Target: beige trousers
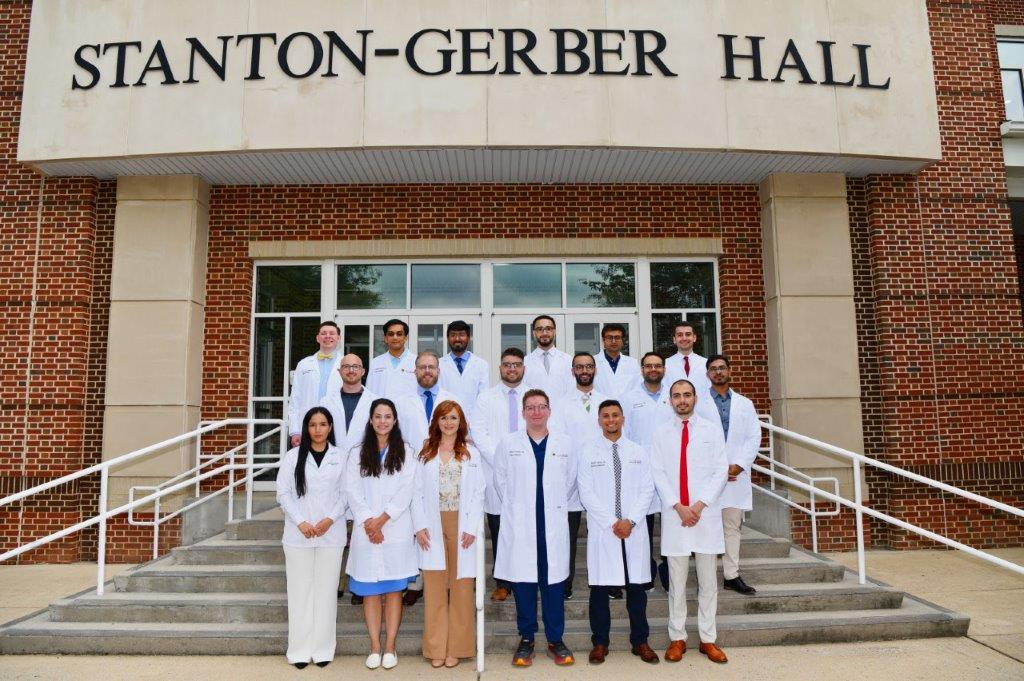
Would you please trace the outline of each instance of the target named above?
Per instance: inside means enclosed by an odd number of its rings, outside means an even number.
[[[722,508],[722,514],[724,533],[725,551],[722,558],[724,579],[735,579],[739,574],[739,565],[741,538],[741,530],[744,511],[737,508]]]
[[[459,533],[459,511],[441,511],[442,538],[431,537],[431,541],[443,540],[447,570],[422,570],[424,589],[424,628],[422,648],[423,656],[428,659],[439,660],[449,657],[466,658],[475,656],[475,579],[456,579],[458,561]]]
[[[702,643],[715,643],[717,636],[717,628],[716,624],[718,585],[717,580],[717,555],[694,553],[698,586],[698,607],[697,620],[699,636]],[[686,590],[689,571],[689,556],[668,556],[670,582],[669,597],[669,636],[671,640],[687,640],[686,626],[687,608]]]

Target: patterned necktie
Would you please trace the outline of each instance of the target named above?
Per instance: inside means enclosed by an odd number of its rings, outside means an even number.
[[[518,431],[518,404],[516,390],[511,388],[508,393],[508,411],[509,433]]]
[[[425,402],[425,407],[426,417],[429,424],[430,419],[431,419],[434,406],[434,397],[433,393],[429,390],[424,390]]]
[[[583,393],[582,401],[586,411],[589,413],[591,409],[591,395],[588,391],[588,393]]]
[[[454,360],[456,364],[458,370],[461,375],[463,372],[465,360],[463,357],[456,357]]]
[[[318,360],[326,360],[333,359],[334,356],[333,353],[326,353],[318,352],[317,357]]]
[[[689,356],[687,355],[688,356],[684,356],[684,368],[685,374],[688,378],[689,377],[690,373],[690,365]]]
[[[690,506],[688,487],[687,452],[689,438],[688,427],[688,421],[682,421],[682,429],[680,453],[680,471],[679,475],[680,487],[680,503],[684,506]]]
[[[549,351],[546,351],[542,353],[543,355],[543,363],[546,373],[550,374],[550,356]]]
[[[621,498],[621,485],[622,471],[621,460],[619,454],[617,442],[612,444],[612,449],[613,465],[615,485],[615,515],[616,519],[622,519]]]

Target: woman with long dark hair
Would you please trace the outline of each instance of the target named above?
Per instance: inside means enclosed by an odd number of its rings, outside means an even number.
[[[336,644],[337,591],[343,551],[346,545],[345,515],[347,498],[344,489],[345,453],[335,447],[333,421],[329,410],[315,406],[304,415],[299,446],[288,451],[282,458],[277,477],[277,498],[285,517],[282,540],[285,556],[288,605],[288,661],[301,670],[311,661],[324,668],[334,658]]]
[[[402,614],[402,592],[418,573],[418,568],[410,509],[414,484],[414,466],[405,459],[412,449],[403,439],[394,403],[381,397],[370,404],[370,417],[361,442],[350,451],[345,485],[354,521],[352,545],[348,562],[349,588],[354,595],[363,597],[364,616],[370,640],[370,653],[365,661],[368,668],[394,668],[397,664],[396,641]],[[383,617],[386,630],[386,639],[382,650],[380,638]]]
[[[419,564],[424,576],[424,623],[422,653],[436,667],[456,667],[461,659],[475,655],[474,590],[476,573],[475,542],[482,521],[485,480],[480,453],[468,441],[468,424],[462,408],[455,401],[445,400],[435,407],[428,431],[428,438],[417,460],[413,501],[413,518],[419,552]]]

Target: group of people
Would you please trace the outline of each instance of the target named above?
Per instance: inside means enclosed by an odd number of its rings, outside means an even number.
[[[586,513],[586,557],[593,664],[601,664],[608,654],[612,599],[626,599],[632,653],[648,664],[661,661],[648,642],[647,593],[658,581],[669,594],[669,644],[663,659],[678,663],[685,653],[689,556],[693,554],[697,578],[699,651],[716,663],[728,661],[717,642],[717,556],[722,555],[725,587],[743,594],[756,593],[738,573],[742,512],[751,509],[750,470],[761,442],[761,428],[752,402],[731,389],[730,361],[724,354],[703,358],[695,352],[696,328],[683,320],[672,331],[677,352],[667,359],[651,351],[638,360],[622,353],[627,329],[615,323],[602,326],[602,352],[566,354],[556,347],[557,331],[554,319],[542,314],[531,323],[536,348],[528,354],[512,346],[501,353],[498,384],[488,387],[489,363],[469,350],[472,328],[461,320],[447,325],[448,354],[408,350],[408,324],[393,319],[383,326],[388,351],[372,359],[368,373],[358,355],[339,353],[340,329],[331,321],[319,325],[319,352],[297,363],[287,417],[292,447],[281,460],[276,493],[283,511],[289,624],[287,660],[299,668],[333,660],[344,548],[349,547],[345,571],[354,603],[362,603],[370,645],[367,668],[394,668],[402,608],[425,602],[422,653],[434,667],[453,667],[474,654],[474,556],[484,515],[494,554],[494,602],[514,597],[520,642],[513,655],[514,666],[532,665],[538,628],[538,594],[548,654],[559,665],[573,664],[575,657],[563,640],[565,601],[574,598],[576,549]],[[655,523],[660,524],[660,557],[654,551]]]

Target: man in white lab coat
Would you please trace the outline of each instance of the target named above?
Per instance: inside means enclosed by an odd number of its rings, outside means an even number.
[[[665,362],[665,382],[669,385],[680,379],[689,380],[694,386],[700,396],[705,395],[710,386],[706,372],[706,358],[696,353],[693,348],[698,339],[695,328],[691,322],[681,321],[674,326],[673,339],[678,352],[672,356],[667,358]]]
[[[458,396],[462,404],[473,410],[480,393],[488,388],[489,376],[489,365],[487,361],[468,350],[472,331],[469,324],[461,320],[456,320],[449,324],[446,331],[449,353],[440,358],[440,384],[442,388]]]
[[[646,516],[655,492],[649,457],[637,444],[622,436],[624,417],[620,402],[606,399],[598,407],[602,434],[580,450],[577,475],[580,498],[588,514],[587,561],[590,590],[589,608],[593,647],[588,660],[593,664],[603,663],[608,653],[611,618],[609,600],[611,588],[625,588],[627,612],[630,620],[630,640],[632,653],[648,663],[655,664],[660,660],[648,643],[650,630],[646,615],[647,596],[644,585],[651,581],[649,546],[646,540]]]
[[[339,449],[347,454],[350,449],[361,441],[369,418],[369,406],[378,396],[363,386],[362,379],[366,372],[360,357],[354,354],[348,354],[342,357],[338,370],[341,378],[340,390],[329,391],[319,403],[330,411],[333,419],[335,436]]]
[[[297,447],[301,438],[301,426],[303,418],[309,409],[318,405],[323,397],[329,392],[337,389],[339,381],[338,367],[341,357],[337,349],[340,339],[340,329],[334,321],[325,321],[320,324],[316,338],[320,348],[318,352],[299,361],[294,372],[288,406],[289,435],[292,447]]]
[[[496,557],[500,527],[500,499],[494,488],[494,458],[499,441],[508,434],[517,432],[522,425],[521,400],[527,388],[523,385],[524,365],[524,353],[517,348],[511,347],[502,352],[499,366],[500,382],[481,393],[470,417],[471,437],[482,455],[486,482],[484,507],[492,544],[492,554]],[[504,580],[496,580],[496,587],[491,597],[493,601],[505,601],[511,593],[510,583]]]
[[[585,446],[591,439],[600,435],[602,431],[598,421],[598,406],[609,397],[594,389],[596,366],[593,356],[586,352],[577,352],[572,359],[572,373],[575,383],[574,389],[560,399],[554,401],[552,412],[552,429],[568,437],[574,448],[573,453],[578,456],[580,448]],[[570,570],[566,585],[565,599],[569,600],[573,598],[573,582],[575,578],[575,562],[579,532],[581,527],[583,507],[578,496],[570,500],[569,517],[570,539]],[[615,592],[615,598],[621,597],[621,592]]]
[[[669,602],[669,647],[665,654],[666,661],[679,662],[686,651],[687,585],[690,553],[694,554],[698,584],[698,628],[701,642],[698,649],[716,663],[728,662],[724,652],[716,645],[717,585],[716,556],[724,552],[724,543],[721,512],[718,501],[727,480],[728,465],[721,427],[693,413],[699,397],[693,384],[681,379],[670,385],[670,399],[676,418],[659,429],[654,436],[652,466],[654,481],[662,502],[661,553],[668,557],[670,577]]]
[[[416,385],[415,372],[415,355],[407,346],[409,328],[407,323],[398,319],[393,319],[386,322],[383,328],[384,340],[388,348],[387,352],[373,358],[370,363],[366,387],[375,394],[388,398],[395,402],[402,396],[414,393]]]
[[[550,404],[546,394],[539,390],[527,390],[522,401],[526,428],[501,438],[495,456],[495,484],[501,503],[502,526],[495,568],[495,578],[511,581],[516,603],[517,626],[521,639],[513,658],[513,666],[528,666],[532,665],[537,629],[537,598],[539,590],[548,652],[557,665],[571,665],[574,661],[573,653],[564,645],[564,583],[569,571],[569,548],[568,507],[570,498],[578,495],[576,462],[565,436],[548,431]]]
[[[725,439],[728,464],[728,480],[719,502],[722,512],[725,547],[722,562],[725,588],[749,595],[756,593],[754,588],[745,583],[739,573],[739,559],[743,513],[752,509],[751,467],[757,456],[761,441],[761,428],[755,407],[750,400],[731,389],[731,369],[728,357],[719,354],[708,357],[707,372],[711,387],[707,396],[698,401],[698,413],[709,421],[721,425]]]
[[[553,403],[572,390],[575,383],[571,370],[572,357],[556,348],[556,326],[552,316],[540,315],[533,320],[531,328],[537,347],[525,357],[525,382],[529,387],[543,390]]]
[[[626,329],[624,325],[616,323],[610,323],[603,326],[601,332],[603,351],[595,357],[597,368],[595,380],[595,388],[613,399],[618,399],[639,385],[641,381],[640,366],[636,359],[622,353],[626,335]]]
[[[640,385],[628,393],[621,399],[626,414],[625,433],[626,437],[640,445],[646,455],[651,456],[654,433],[663,425],[672,421],[676,415],[669,402],[669,386],[664,382],[665,368],[663,357],[654,352],[648,352],[641,357],[641,368],[643,379]],[[653,546],[655,519],[660,516],[661,506],[660,500],[656,494],[647,518],[648,537],[651,554],[651,565],[652,575],[656,572],[665,591],[669,589],[668,562],[663,556],[658,566]]]
[[[428,436],[429,425],[435,406],[446,400],[455,401],[466,412],[466,408],[455,394],[439,388],[439,359],[433,351],[425,350],[417,354],[415,361],[415,370],[416,388],[412,394],[405,394],[395,400],[400,428],[405,439],[413,447],[409,455],[414,460],[418,456]],[[414,606],[422,595],[422,576],[419,576],[414,584],[407,589],[402,602],[407,606]]]

